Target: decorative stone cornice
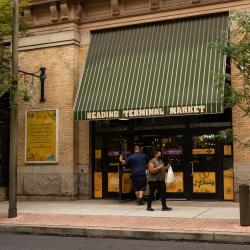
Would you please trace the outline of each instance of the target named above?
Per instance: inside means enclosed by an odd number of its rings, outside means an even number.
[[[111,13],[114,17],[115,16],[120,14],[120,11],[119,0],[111,0]]]
[[[69,18],[69,10],[67,2],[67,0],[60,0],[60,5],[61,15],[61,19],[64,20],[68,20]]]
[[[31,0],[30,10],[25,10],[25,16],[31,21],[33,21],[34,26],[40,26],[51,25],[51,23],[55,23],[59,24],[69,21],[80,23],[85,22],[89,23],[98,21],[107,20],[119,19],[120,17],[125,18],[130,18],[134,17],[136,18],[140,15],[149,15],[163,12],[176,11],[181,12],[188,9],[198,7],[203,10],[207,8],[216,8],[217,5],[224,6],[241,6],[243,2],[245,5],[249,0],[196,0],[184,0],[180,1],[174,0],[152,0],[130,1],[127,6],[126,0],[93,1],[91,0]],[[135,8],[132,8],[134,4]]]
[[[81,16],[83,11],[83,0],[80,0],[79,4],[77,6],[75,16],[76,21],[80,21],[81,20]]]
[[[28,21],[33,21],[32,12],[31,14],[31,10],[32,9],[28,8],[24,10],[24,15]]]
[[[151,10],[159,9],[160,7],[160,0],[151,0]]]
[[[54,22],[58,21],[58,17],[59,15],[57,7],[57,5],[56,1],[52,1],[54,2],[51,2],[49,7],[50,11],[51,21]]]
[[[192,0],[192,3],[195,4],[200,3],[202,1],[200,0]]]

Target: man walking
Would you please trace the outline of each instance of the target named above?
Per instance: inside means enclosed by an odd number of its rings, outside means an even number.
[[[124,161],[122,156],[121,154],[119,159],[122,165],[127,165],[131,168],[132,172],[132,176],[133,184],[135,192],[137,199],[138,205],[144,205],[143,200],[144,191],[145,191],[147,183],[146,172],[146,167],[148,159],[147,155],[141,152],[140,147],[139,145],[135,145],[134,148],[134,153],[131,155],[125,160]]]
[[[154,198],[155,191],[157,190],[157,192],[161,200],[162,206],[162,211],[169,211],[173,209],[169,207],[167,207],[166,202],[166,194],[165,173],[165,167],[163,162],[160,158],[161,156],[161,152],[159,151],[155,151],[155,157],[151,160],[149,162],[148,168],[149,172],[148,177],[149,190],[149,194],[147,206],[147,210],[150,211],[155,211],[152,207],[152,202]]]

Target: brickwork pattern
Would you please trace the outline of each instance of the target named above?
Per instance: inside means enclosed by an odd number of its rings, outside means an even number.
[[[36,94],[34,100],[28,104],[20,103],[18,118],[18,195],[60,195],[71,196],[77,194],[77,179],[74,173],[74,124],[72,111],[75,98],[75,88],[78,83],[78,46],[74,45],[61,46],[34,50],[24,51],[19,53],[20,61],[19,68],[28,72],[36,72],[42,64],[46,67],[47,75],[45,83],[45,97],[46,101],[40,104],[40,84],[39,79],[34,79]],[[25,145],[25,110],[31,108],[37,109],[50,108],[59,108],[59,166],[50,165],[49,168],[39,165],[25,165],[25,157],[24,153]],[[45,172],[43,168],[47,170]]]
[[[250,148],[240,146],[236,143],[233,148],[234,166],[235,185],[236,199],[238,198],[239,185],[244,183],[250,185]],[[244,112],[242,112],[238,107],[234,107],[232,114],[232,125],[234,134],[240,141],[245,142],[250,139],[250,135],[249,131],[250,127],[250,117],[244,116]],[[236,89],[240,89],[242,86],[242,80],[237,68],[232,64],[232,86]]]

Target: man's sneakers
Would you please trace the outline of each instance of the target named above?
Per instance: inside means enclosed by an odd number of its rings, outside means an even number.
[[[170,207],[165,206],[167,207],[162,207],[162,211],[171,211],[173,209]]]
[[[165,206],[167,207],[163,207],[162,210],[163,211],[171,211],[172,209],[172,208]],[[149,211],[153,211],[155,210],[151,207],[147,207],[147,209],[145,210]]]
[[[147,211],[153,211],[155,210],[151,207],[147,207]]]
[[[143,199],[141,198],[139,199],[138,199],[137,203],[139,206],[144,205]]]

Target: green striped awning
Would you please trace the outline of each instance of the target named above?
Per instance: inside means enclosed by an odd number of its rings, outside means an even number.
[[[210,49],[209,44],[221,38],[228,28],[228,14],[222,14],[210,16],[205,16],[173,21],[99,31],[92,33],[91,42],[82,80],[79,86],[74,108],[74,119],[79,120],[114,119],[156,116],[181,115],[219,113],[223,112],[222,98],[222,91],[215,86],[215,72],[225,73],[225,56]]]

